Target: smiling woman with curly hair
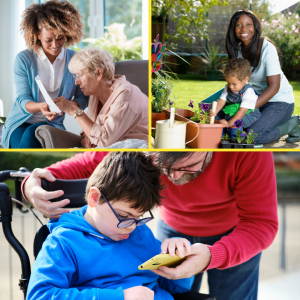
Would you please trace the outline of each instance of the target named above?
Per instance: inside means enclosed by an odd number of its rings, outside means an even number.
[[[83,30],[82,17],[76,8],[70,3],[66,1],[51,0],[44,4],[33,4],[24,11],[20,28],[23,33],[28,49],[19,53],[15,59],[14,74],[17,98],[13,107],[5,123],[3,134],[3,144],[5,148],[41,148],[41,145],[35,137],[35,131],[38,126],[43,125],[50,125],[61,129],[65,129],[63,123],[64,117],[64,113],[57,114],[50,111],[48,106],[35,81],[35,76],[39,76],[48,93],[52,99],[60,97],[70,100],[79,108],[84,109],[87,107],[88,99],[75,84],[71,74],[68,69],[68,64],[75,52],[65,47],[79,43],[83,36]]]

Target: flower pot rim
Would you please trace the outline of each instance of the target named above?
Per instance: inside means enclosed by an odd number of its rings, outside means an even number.
[[[209,127],[216,128],[221,128],[219,127],[223,128],[226,127],[225,124],[203,124],[197,123],[193,121],[189,123],[186,125],[190,125],[194,127],[204,127],[211,128]]]

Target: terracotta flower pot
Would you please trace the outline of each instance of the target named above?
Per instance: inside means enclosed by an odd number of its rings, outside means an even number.
[[[193,148],[205,148],[207,149],[218,148],[221,139],[223,128],[226,126],[223,124],[206,124],[192,123],[188,123],[187,125],[186,140],[187,142],[195,137],[197,133],[199,127],[199,133],[197,138],[191,142],[187,144],[189,146]]]
[[[176,110],[176,114],[177,114],[183,117],[187,118],[187,117],[189,118],[194,116],[194,112],[188,109],[181,109],[177,108]]]
[[[152,123],[151,127],[154,128],[156,128],[156,121],[162,120],[166,120],[166,115],[163,111],[163,113],[152,113]]]

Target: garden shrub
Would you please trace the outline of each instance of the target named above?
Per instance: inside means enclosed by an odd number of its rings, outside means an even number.
[[[264,36],[266,36],[272,40],[280,50],[282,55],[281,54],[282,69],[285,74],[288,78],[295,78],[296,74],[294,68],[300,61],[300,18],[298,14],[289,12],[289,13],[285,15],[281,14],[276,18],[268,22],[263,19],[261,23],[262,23],[262,31]]]

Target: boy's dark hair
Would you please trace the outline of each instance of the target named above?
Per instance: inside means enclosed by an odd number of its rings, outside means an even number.
[[[223,72],[225,77],[236,77],[241,81],[242,81],[247,77],[251,78],[250,77],[252,73],[251,68],[251,66],[248,60],[241,58],[235,58],[228,60],[228,61]]]
[[[145,212],[160,204],[161,198],[160,193],[164,187],[160,178],[161,174],[159,170],[153,163],[150,155],[142,152],[110,152],[97,167],[89,179],[87,184],[85,197],[87,201],[91,186],[97,187],[104,195],[108,201],[117,200],[122,200],[130,202],[133,202],[132,208],[138,209],[142,212]],[[99,201],[100,204],[104,203],[105,201],[102,196]]]

